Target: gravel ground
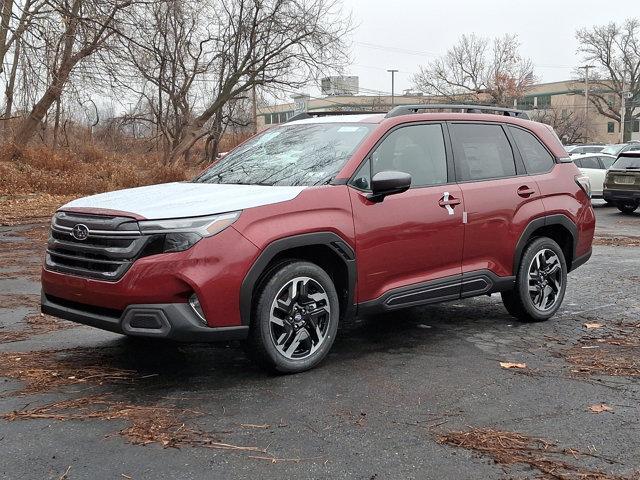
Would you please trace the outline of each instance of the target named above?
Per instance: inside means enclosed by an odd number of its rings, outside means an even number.
[[[340,331],[331,354],[319,369],[293,376],[267,376],[246,360],[239,345],[180,345],[134,340],[82,326],[45,332],[22,320],[37,311],[38,280],[36,275],[46,226],[33,225],[0,229],[0,339],[0,415],[0,477],[10,479],[164,479],[257,478],[458,479],[551,478],[640,478],[640,246],[629,246],[640,237],[640,215],[624,216],[611,207],[597,207],[599,237],[625,237],[617,246],[595,246],[592,260],[570,275],[567,295],[558,316],[543,324],[519,324],[507,315],[497,295],[415,309],[396,314],[361,319]],[[524,447],[517,458],[501,456],[471,439],[460,447],[443,440],[452,432],[475,432],[513,432],[555,443],[540,454],[547,460],[555,447],[559,461],[570,463],[569,470],[528,459],[532,449]],[[12,342],[8,332],[26,330],[34,333]],[[502,369],[500,362],[526,364],[526,368]],[[500,433],[499,445],[509,447],[510,437]],[[577,476],[590,471],[593,477]]]

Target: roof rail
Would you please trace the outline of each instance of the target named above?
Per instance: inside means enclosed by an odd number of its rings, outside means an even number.
[[[352,115],[384,114],[388,112],[380,111],[374,111],[352,110],[350,111],[323,111],[303,112],[296,115],[287,120],[288,121],[284,123],[288,123],[294,121],[327,116]]]
[[[421,110],[460,110],[460,113],[492,113],[507,116],[520,118],[529,120],[529,115],[525,112],[520,110],[489,105],[475,105],[453,104],[419,104],[417,105],[401,105],[394,108],[388,112],[385,118],[390,118],[403,115],[414,114]]]

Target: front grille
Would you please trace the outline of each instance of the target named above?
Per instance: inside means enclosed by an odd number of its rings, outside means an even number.
[[[48,270],[85,277],[109,281],[116,281],[122,277],[136,259],[140,256],[151,237],[141,235],[136,221],[128,217],[88,215],[65,212],[59,212],[53,217],[45,264]],[[73,229],[78,225],[85,225],[87,236],[83,240],[73,236]]]

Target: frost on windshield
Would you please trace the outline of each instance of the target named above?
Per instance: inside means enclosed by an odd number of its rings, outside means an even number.
[[[193,181],[201,183],[304,186],[318,185],[327,183],[336,175],[358,146],[370,132],[373,127],[367,124],[324,123],[320,124],[287,125],[270,130],[254,138],[215,164]]]

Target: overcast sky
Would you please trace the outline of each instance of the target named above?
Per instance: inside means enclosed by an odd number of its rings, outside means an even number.
[[[633,16],[640,17],[640,0],[619,0],[615,2],[584,0],[540,0],[534,1],[506,0],[343,0],[345,8],[352,11],[357,27],[353,36],[353,64],[345,73],[359,76],[361,88],[391,92],[390,74],[385,71],[392,68],[400,70],[396,77],[396,93],[411,87],[411,75],[418,70],[418,66],[444,53],[462,34],[474,32],[479,35],[492,37],[510,33],[517,33],[522,44],[521,53],[535,62],[535,73],[543,81],[548,82],[571,78],[573,67],[581,63],[576,51],[575,30],[582,27],[622,20]]]

